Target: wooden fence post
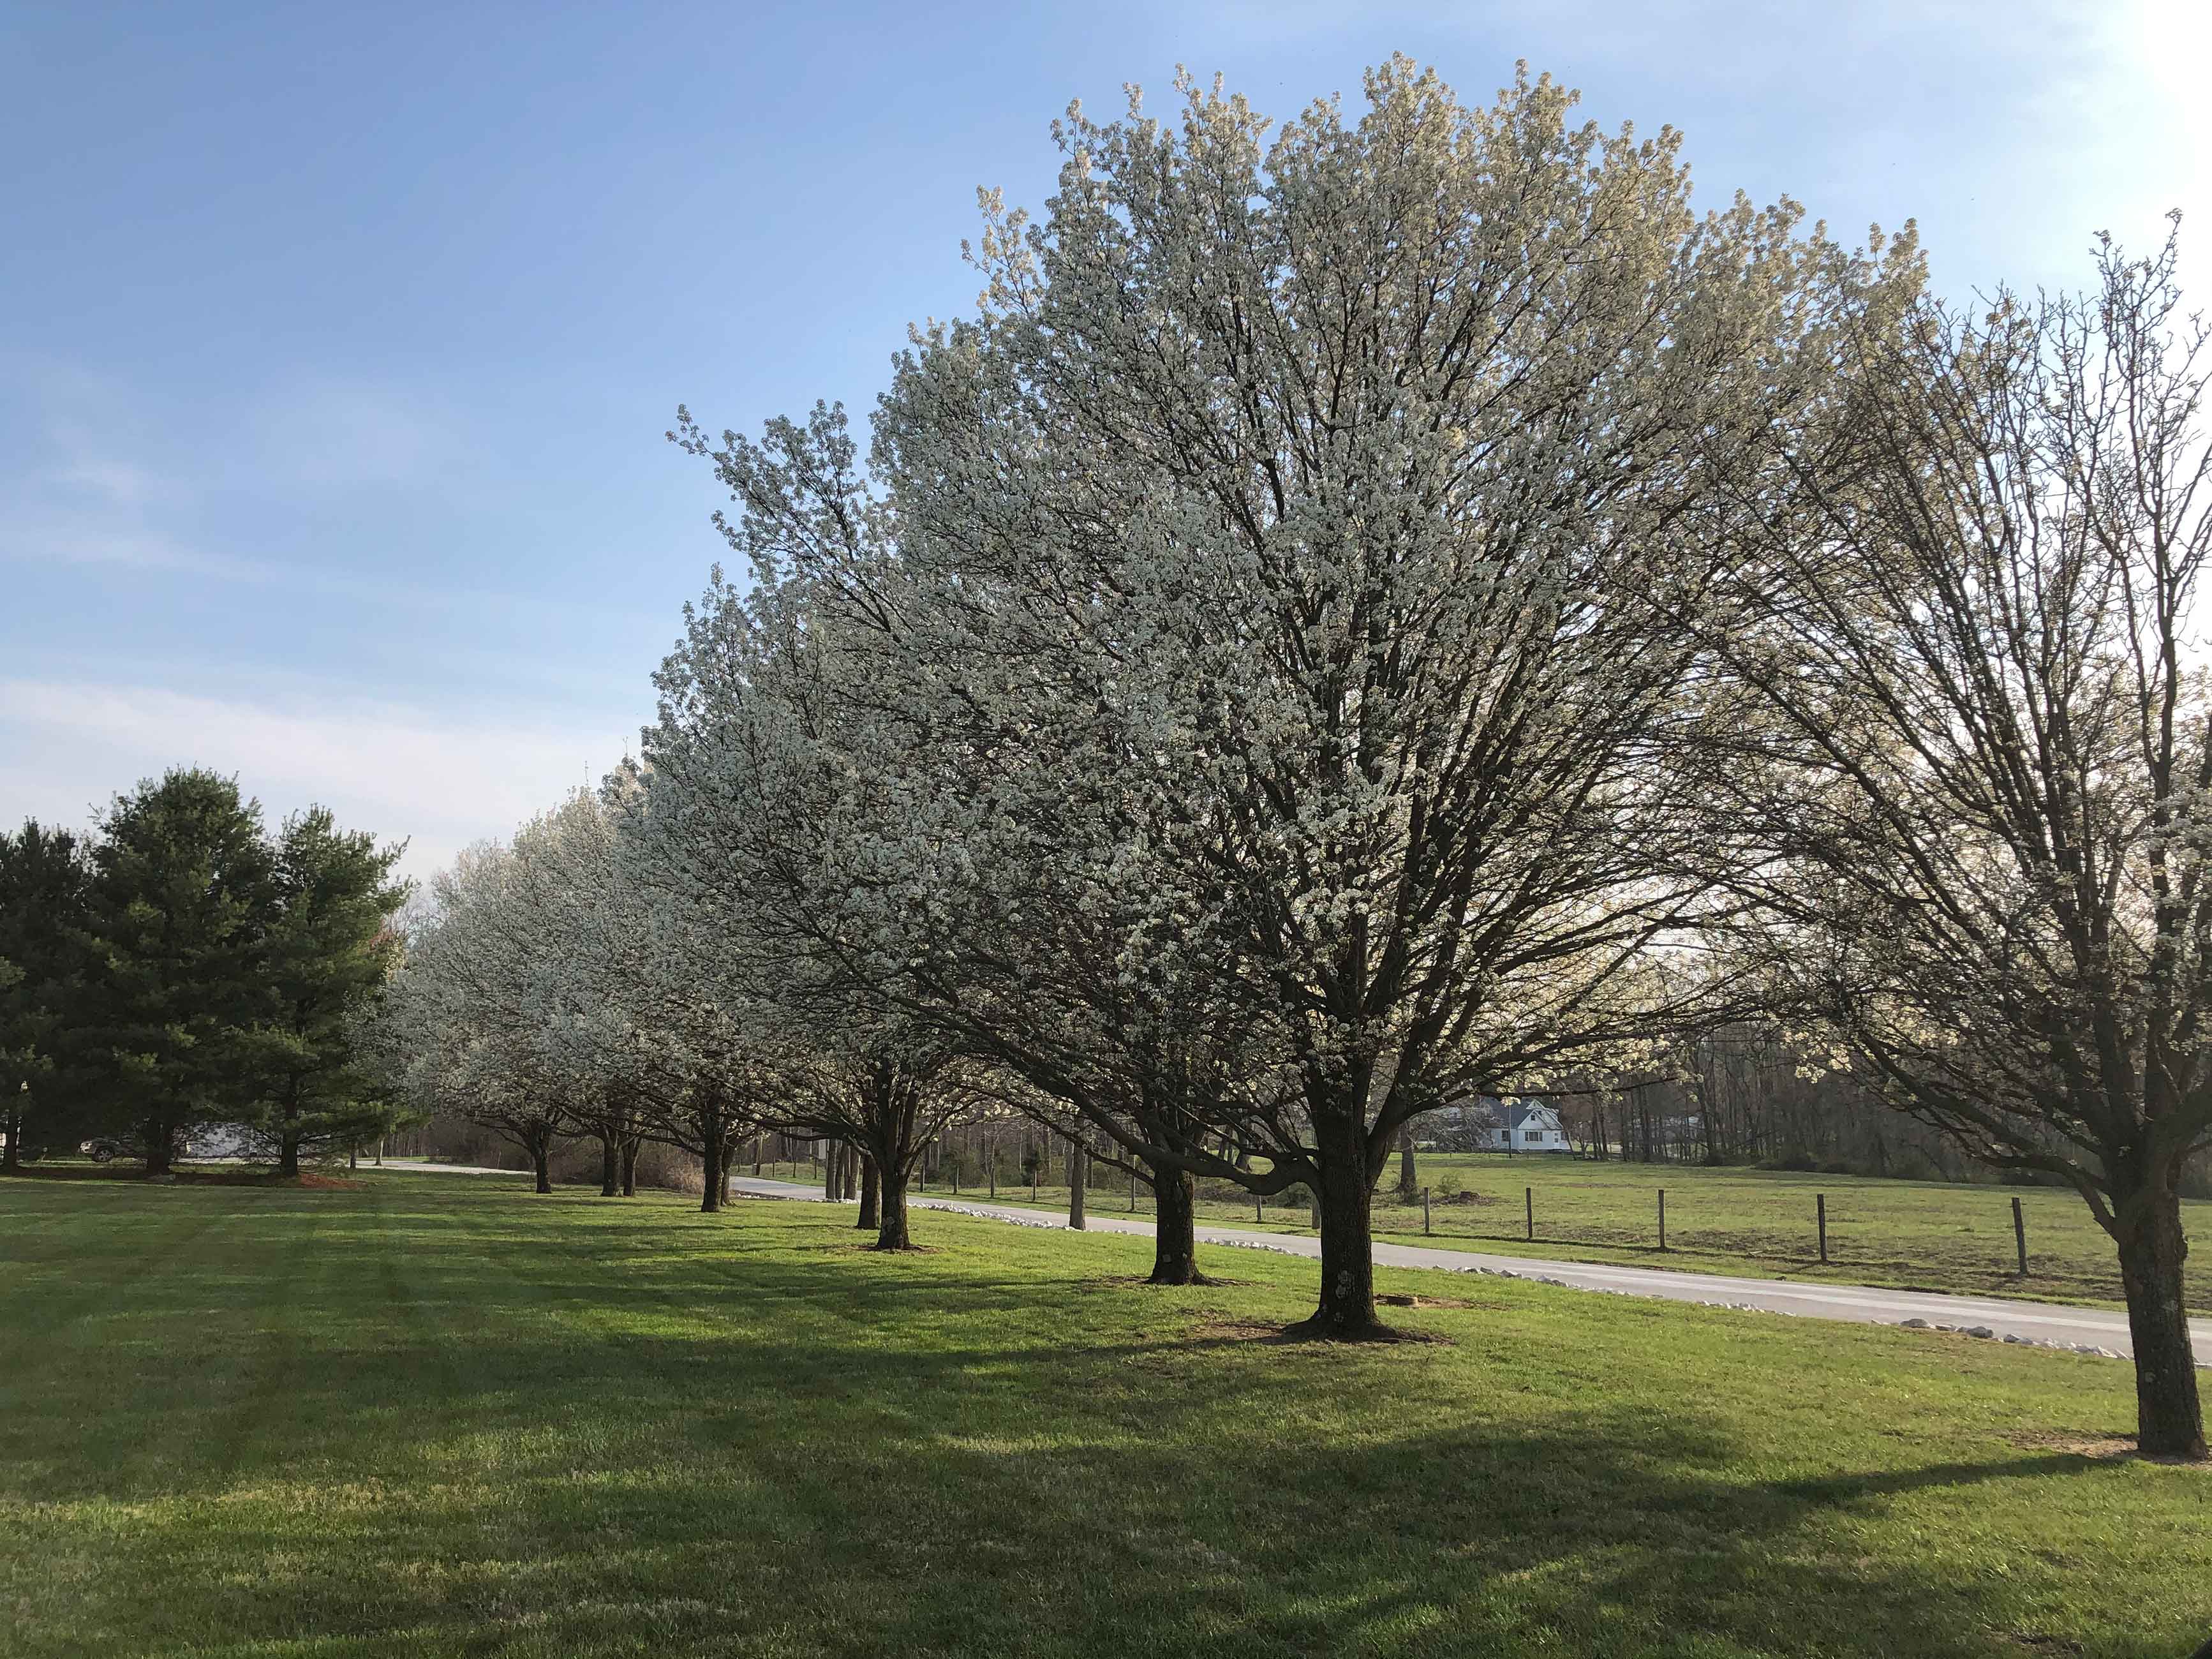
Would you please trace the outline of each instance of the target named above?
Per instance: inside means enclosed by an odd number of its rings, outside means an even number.
[[[1431,1232],[1431,1198],[1430,1190],[1426,1186],[1422,1188],[1422,1200],[1424,1217],[1424,1236],[1430,1236]]]
[[[2019,1274],[2024,1278],[2028,1271],[2021,1200],[2016,1195],[2010,1200],[2015,1238]]]
[[[1524,1188],[1524,1201],[1526,1221],[1526,1237],[1528,1242],[1533,1242],[1534,1236],[1533,1226],[1533,1187]]]
[[[1816,1217],[1819,1237],[1819,1260],[1825,1265],[1828,1261],[1827,1234],[1825,1208],[1825,1194],[1816,1194]]]
[[[1666,1237],[1666,1210],[1664,1188],[1659,1188],[1657,1194],[1658,1249],[1663,1252],[1667,1249]]]

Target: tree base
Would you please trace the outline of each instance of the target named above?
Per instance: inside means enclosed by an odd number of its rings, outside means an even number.
[[[1427,1340],[1424,1334],[1406,1332],[1371,1318],[1364,1322],[1346,1321],[1317,1313],[1284,1328],[1280,1334],[1285,1340],[1302,1342],[1392,1343]]]
[[[2139,1433],[2136,1439],[2136,1456],[2142,1461],[2168,1465],[2212,1465],[2212,1449],[2201,1434],[2192,1439],[2185,1436],[2179,1437],[2169,1442],[2162,1442],[2156,1437],[2149,1437],[2151,1443],[2145,1444],[2145,1437]]]
[[[2212,1450],[2202,1445],[2193,1450],[2173,1452],[2142,1450],[2139,1444],[2135,1456],[2140,1461],[2163,1466],[2212,1469]]]

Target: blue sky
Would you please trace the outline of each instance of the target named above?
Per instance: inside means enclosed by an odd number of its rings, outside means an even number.
[[[2196,273],[2212,234],[2212,132],[2187,82],[2212,60],[2212,5],[2188,3],[1636,3],[955,5],[100,6],[0,4],[0,145],[11,158],[0,256],[0,817],[82,822],[109,794],[174,760],[230,770],[276,814],[321,799],[349,823],[411,838],[417,874],[605,770],[651,712],[649,674],[717,556],[712,480],[661,438],[679,400],[718,429],[836,398],[865,410],[910,320],[965,309],[976,284],[958,258],[981,184],[1040,204],[1057,162],[1045,129],[1072,97],[1112,113],[1128,80],[1164,94],[1178,63],[1229,81],[1273,114],[1358,85],[1362,66],[1404,50],[1477,99],[1509,79],[1517,57],[1580,88],[1595,118],[1680,126],[1705,198],[1791,194],[1844,231],[1918,218],[1941,287],[2078,283],[2097,228],[2148,245],[2170,206],[2190,213]]]

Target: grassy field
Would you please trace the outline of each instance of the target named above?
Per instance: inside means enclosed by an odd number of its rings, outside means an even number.
[[[10,1656],[516,1654],[1561,1655],[2176,1656],[2212,1632],[2212,1475],[2107,1455],[2132,1423],[2129,1372],[2120,1364],[1957,1340],[1485,1282],[1475,1303],[1395,1311],[1438,1343],[1348,1351],[1275,1344],[1267,1333],[1310,1306],[1312,1264],[1240,1254],[1235,1285],[1164,1292],[1130,1283],[1148,1259],[1144,1240],[1049,1234],[933,1213],[917,1217],[926,1253],[873,1256],[832,1212],[764,1200],[706,1218],[674,1198],[532,1197],[520,1181],[367,1173],[353,1191],[26,1180],[0,1182],[0,1596]],[[1437,1275],[1383,1272],[1385,1291],[1437,1291]]]
[[[1881,1180],[1846,1176],[1589,1162],[1565,1157],[1428,1153],[1419,1158],[1419,1177],[1433,1192],[1425,1239],[1420,1207],[1395,1202],[1395,1163],[1376,1194],[1378,1237],[1510,1255],[1625,1262],[1747,1276],[1804,1279],[2115,1306],[2122,1297],[2115,1249],[2078,1196],[2053,1189]],[[2212,1314],[2212,1202],[2185,1203],[2185,1227],[2197,1248],[2188,1287],[2191,1308]],[[1000,1182],[1000,1200],[1065,1212],[1066,1189]],[[1253,1201],[1224,1197],[1200,1200],[1201,1223],[1254,1225]],[[1311,1232],[1306,1208],[1272,1202],[1264,1212],[1268,1230]],[[1127,1186],[1093,1189],[1092,1210],[1108,1215],[1130,1212]],[[2030,1273],[2020,1276],[2009,1200],[2021,1198]],[[1826,1196],[1830,1261],[1820,1262],[1815,1194]],[[1667,1250],[1657,1249],[1657,1192],[1667,1192]],[[816,1178],[806,1164],[763,1168],[802,1182]],[[1134,1212],[1151,1214],[1150,1195],[1139,1187]],[[1525,1237],[1530,1192],[1536,1221],[1533,1243]],[[984,1196],[987,1189],[965,1181],[963,1196]]]

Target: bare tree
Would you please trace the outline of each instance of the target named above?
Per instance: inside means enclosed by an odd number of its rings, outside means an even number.
[[[2062,1182],[2081,1194],[2118,1247],[2136,1356],[2140,1445],[2147,1455],[2207,1455],[2184,1295],[2183,1164],[2212,1133],[2212,714],[2203,674],[2197,581],[2212,545],[2212,467],[2203,419],[2212,350],[2201,322],[2181,319],[2172,238],[2155,257],[2132,262],[2102,243],[2096,292],[2027,301],[2005,294],[1966,313],[1925,304],[1892,325],[1876,307],[1844,343],[1845,389],[1823,392],[1770,471],[1745,478],[1748,546],[1730,626],[1714,635],[1761,712],[1745,711],[1731,764],[1715,776],[1742,888],[1770,922],[1761,941],[1776,981],[1832,1034],[1853,1071],[1989,1164]]]

